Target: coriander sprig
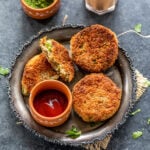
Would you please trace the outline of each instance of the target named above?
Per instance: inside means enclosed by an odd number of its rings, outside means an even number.
[[[136,139],[142,136],[143,134],[143,132],[141,131],[136,131],[132,133],[132,138],[135,139]]]
[[[100,126],[104,124],[106,122],[102,121],[100,122],[91,122],[90,125],[92,127],[96,126]]]
[[[150,125],[150,118],[147,119],[147,124]]]
[[[72,128],[71,129],[66,131],[65,133],[70,137],[72,138],[76,138],[80,136],[81,135],[81,131],[76,128],[77,127],[72,126]]]
[[[10,71],[9,70],[8,68],[3,68],[5,67],[0,66],[0,75],[4,75],[2,76],[8,75]]]
[[[133,112],[129,114],[133,116],[135,115],[140,112],[141,112],[141,109],[138,109]]]
[[[134,26],[134,30],[138,33],[141,33],[142,28],[142,24],[139,23]]]
[[[150,86],[150,81],[148,80],[144,82],[144,84],[147,88],[148,87]]]

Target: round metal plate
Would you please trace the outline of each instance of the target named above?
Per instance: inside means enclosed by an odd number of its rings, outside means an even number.
[[[127,116],[132,105],[133,97],[135,93],[134,88],[134,72],[130,61],[128,56],[127,56],[125,51],[120,48],[119,51],[119,55],[117,60],[113,67],[112,67],[105,72],[104,73],[112,79],[122,90],[122,95],[121,104],[119,109],[117,113],[111,118],[101,125],[99,123],[97,124],[86,123],[82,121],[82,119],[77,116],[73,111],[69,119],[62,125],[58,127],[52,128],[48,128],[41,126],[33,120],[28,108],[28,97],[24,97],[21,93],[21,80],[24,67],[28,60],[37,54],[41,52],[39,46],[39,39],[44,36],[47,36],[48,38],[52,38],[58,41],[62,44],[69,49],[69,43],[70,39],[73,35],[79,31],[84,28],[84,26],[76,25],[77,26],[69,25],[67,26],[59,27],[55,27],[42,32],[32,38],[32,40],[26,43],[21,50],[20,54],[16,58],[12,68],[11,76],[9,82],[9,94],[11,102],[11,105],[17,116],[23,123],[25,127],[31,131],[36,135],[43,138],[48,141],[68,145],[66,144],[75,145],[79,145],[84,144],[91,143],[97,140],[102,140],[107,134],[111,133],[116,129],[117,129],[119,125],[125,122]],[[65,131],[71,129],[72,124],[73,125],[82,131],[81,136],[75,139],[71,139],[65,135]],[[76,72],[75,79],[68,85],[72,90],[73,85],[87,73],[80,70],[76,65]]]

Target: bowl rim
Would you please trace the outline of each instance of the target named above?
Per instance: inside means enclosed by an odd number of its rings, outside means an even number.
[[[72,98],[72,94],[71,91],[67,85],[60,81],[51,79],[49,80],[45,80],[40,82],[35,85],[31,91],[29,98],[29,110],[31,109],[32,112],[41,119],[45,120],[50,121],[61,118],[62,117],[68,112],[68,110],[72,108],[72,100],[73,102]],[[36,111],[36,110],[33,105],[34,98],[37,94],[37,92],[33,98],[33,94],[32,94],[33,92],[37,87],[43,85],[41,84],[49,83],[47,82],[51,83],[53,82],[54,84],[54,82],[58,84],[60,84],[65,87],[65,88],[69,95],[67,97],[65,93],[57,89],[53,88],[47,88],[50,89],[54,89],[63,93],[67,98],[68,102],[67,106],[64,111],[60,114],[56,116],[52,117],[47,117],[43,115],[42,115]]]
[[[47,7],[41,8],[34,8],[29,5],[24,1],[26,0],[21,0],[22,4],[24,5],[31,10],[41,12],[39,11],[44,11],[45,9],[45,11],[50,9],[54,7],[52,6],[54,6],[61,1],[59,0],[53,0],[53,2],[49,5]]]

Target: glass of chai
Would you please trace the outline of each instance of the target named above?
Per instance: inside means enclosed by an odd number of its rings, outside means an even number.
[[[118,0],[85,0],[85,6],[88,10],[93,12],[99,15],[101,15],[114,11]]]

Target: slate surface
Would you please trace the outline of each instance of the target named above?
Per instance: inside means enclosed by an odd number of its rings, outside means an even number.
[[[49,19],[42,21],[33,20],[24,14],[21,7],[19,0],[6,0],[0,2],[0,65],[6,67],[10,68],[11,63],[22,44],[23,44],[33,35],[38,33],[42,29],[48,28],[55,25],[61,25],[64,17],[66,14],[68,15],[67,24],[83,24],[88,25],[92,24],[99,23],[108,27],[118,34],[134,27],[134,25],[138,23],[142,23],[142,34],[146,35],[150,33],[150,1],[148,0],[143,1],[139,0],[134,1],[128,0],[120,0],[115,11],[109,14],[103,16],[99,16],[92,13],[86,10],[84,6],[84,1],[78,0],[70,1],[66,0],[62,0],[62,4],[60,9],[58,13],[53,17]],[[7,86],[8,82],[7,78],[1,76],[0,79],[0,150],[11,150],[35,150],[33,149],[40,150],[49,149],[53,150],[70,149],[74,150],[78,148],[72,148],[69,146],[66,147],[53,144],[47,142],[34,136],[21,125],[17,125],[18,120],[15,116],[10,107],[7,92]],[[150,89],[148,89],[139,102],[135,106],[133,110],[141,107],[142,112],[133,117],[129,117],[125,124],[120,127],[120,129],[113,134],[113,137],[108,147],[108,150],[130,150],[134,149],[139,150],[139,149],[146,150],[150,150],[150,126],[146,125],[146,121],[150,116],[150,111],[149,107],[150,99]],[[119,38],[120,44],[123,47],[128,51],[129,55],[133,60],[133,63],[136,68],[147,77],[150,78],[150,39],[144,39],[138,36],[133,33],[129,33]],[[142,137],[134,141],[131,137],[132,132],[137,130],[141,130],[144,129]]]

